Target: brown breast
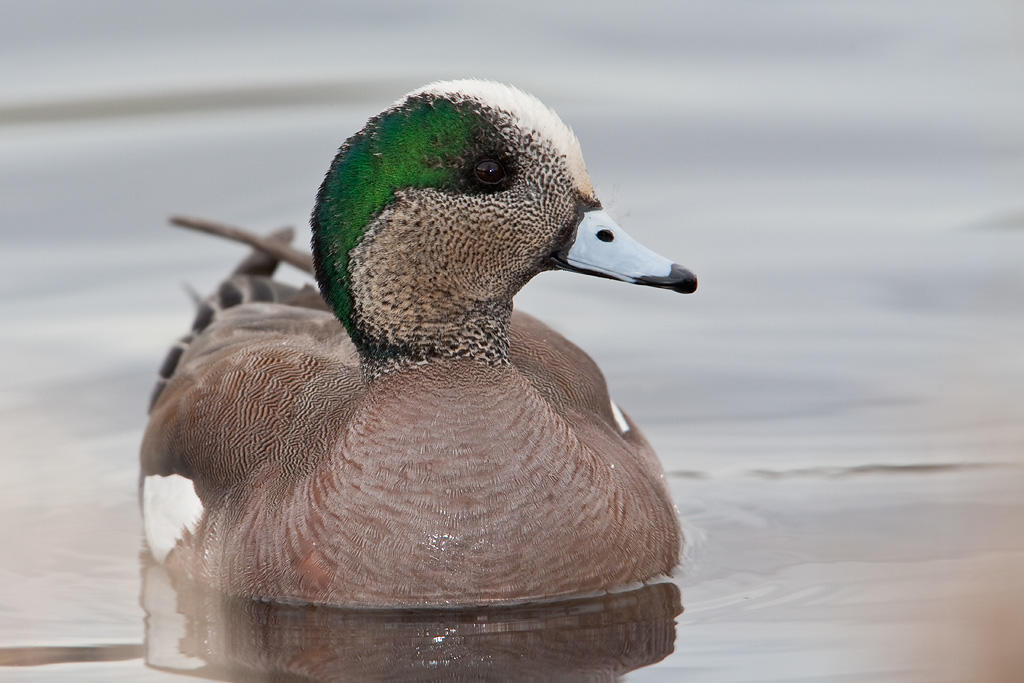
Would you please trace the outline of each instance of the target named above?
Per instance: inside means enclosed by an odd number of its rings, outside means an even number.
[[[611,428],[563,418],[513,366],[495,368],[469,362],[434,363],[374,382],[338,439],[333,454],[308,476],[285,487],[275,485],[279,474],[270,466],[253,480],[257,485],[236,493],[217,510],[211,510],[186,554],[208,581],[235,593],[354,605],[471,604],[530,599],[601,590],[666,573],[677,563],[679,548],[678,522],[661,478]]]

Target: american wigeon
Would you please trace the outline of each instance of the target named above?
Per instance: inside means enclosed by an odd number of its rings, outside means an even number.
[[[341,146],[318,193],[312,216],[313,260],[322,299],[269,278],[276,260],[257,252],[201,306],[192,332],[172,349],[161,373],[141,451],[143,511],[148,548],[175,573],[241,596],[356,606],[448,606],[520,602],[604,591],[666,574],[679,562],[680,526],[657,457],[635,424],[612,402],[599,367],[582,350],[540,321],[513,309],[512,298],[536,273],[558,268],[683,292],[697,289],[693,274],[637,243],[602,209],[587,173],[577,139],[555,114],[532,96],[498,83],[469,80],[436,83],[411,93],[375,117]]]

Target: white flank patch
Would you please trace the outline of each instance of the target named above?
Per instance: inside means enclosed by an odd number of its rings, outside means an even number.
[[[145,535],[153,557],[159,562],[163,562],[168,554],[183,536],[186,530],[193,532],[202,516],[204,509],[191,480],[176,474],[166,476],[156,475],[146,476],[143,485],[143,511]]]
[[[395,104],[400,105],[406,98],[421,94],[431,94],[448,98],[472,98],[490,107],[509,113],[521,127],[534,131],[552,144],[564,157],[578,189],[586,196],[594,197],[594,189],[586,169],[579,143],[573,132],[558,116],[554,111],[542,103],[538,98],[512,86],[496,82],[476,79],[459,80],[434,82],[411,92]]]
[[[610,399],[610,404],[613,416],[618,427],[623,434],[629,432],[630,428],[626,419],[622,412],[615,402]]]

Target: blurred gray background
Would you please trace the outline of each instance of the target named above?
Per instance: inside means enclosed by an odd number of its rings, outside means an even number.
[[[599,360],[617,401],[645,430],[665,462],[692,545],[679,581],[685,607],[675,654],[635,678],[673,680],[701,671],[700,680],[861,680],[869,674],[916,670],[920,657],[907,634],[951,612],[935,598],[972,587],[981,559],[1021,553],[1019,459],[1024,449],[1024,303],[1024,6],[1014,0],[870,2],[775,1],[582,3],[186,2],[3,2],[0,29],[0,445],[0,646],[140,642],[136,460],[150,384],[167,345],[187,329],[192,309],[182,284],[207,292],[244,253],[237,246],[165,226],[166,215],[180,211],[258,229],[296,225],[303,240],[315,190],[339,143],[404,92],[432,80],[474,76],[506,81],[539,95],[576,130],[601,199],[631,234],[699,274],[702,289],[690,298],[562,273],[544,274],[524,290],[516,302],[569,336]],[[18,680],[168,678],[136,662],[16,670]]]

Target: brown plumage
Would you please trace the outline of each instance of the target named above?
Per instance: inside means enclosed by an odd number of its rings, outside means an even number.
[[[364,606],[457,605],[517,602],[602,591],[666,574],[677,564],[680,548],[679,524],[657,458],[634,423],[619,427],[601,370],[583,351],[539,320],[511,309],[511,297],[531,275],[549,267],[548,255],[579,240],[564,225],[578,204],[566,199],[538,204],[528,248],[516,242],[517,232],[489,236],[485,247],[441,241],[436,249],[446,255],[417,258],[401,252],[398,212],[423,200],[398,201],[378,217],[354,253],[350,267],[356,315],[345,329],[321,299],[268,279],[265,260],[251,258],[253,273],[239,272],[204,305],[194,330],[173,353],[153,405],[141,455],[144,482],[175,476],[189,480],[203,507],[167,548],[166,565],[176,573],[242,596]],[[163,528],[155,507],[162,499],[144,494],[150,547]],[[556,187],[592,207],[596,203],[566,171]],[[484,299],[491,289],[494,298],[465,316],[455,313],[462,291]],[[541,139],[549,175],[568,162]],[[380,273],[401,274],[403,266],[418,274],[400,288]],[[679,288],[678,266],[670,274],[652,273],[658,285]],[[500,206],[501,194],[481,196],[481,206]],[[432,295],[429,283],[444,282]],[[656,284],[631,275],[629,281]]]

